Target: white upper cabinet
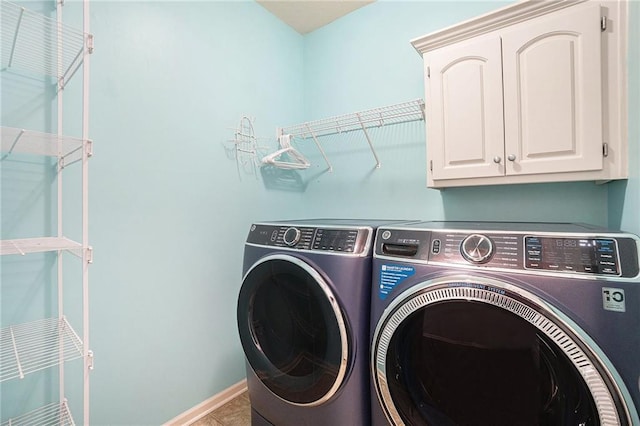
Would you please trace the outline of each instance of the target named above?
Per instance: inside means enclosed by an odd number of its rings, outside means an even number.
[[[601,50],[600,5],[592,4],[585,8],[569,9],[565,15],[543,17],[529,24],[524,24],[502,34],[506,155],[516,159],[507,163],[507,174],[526,174],[599,170],[603,167]]]
[[[626,2],[561,1],[557,2],[522,2],[458,25],[412,41],[417,50],[423,54],[425,67],[428,173],[428,186],[435,187],[561,181],[618,179],[627,177],[626,106],[626,69],[621,66],[626,55]]]
[[[430,105],[431,114],[427,117],[429,141],[440,141],[430,146],[430,153],[433,175],[441,179],[454,179],[458,178],[500,176],[504,174],[504,142],[503,119],[502,75],[500,49],[500,37],[491,36],[432,52],[429,59],[430,83],[427,87],[427,101]]]

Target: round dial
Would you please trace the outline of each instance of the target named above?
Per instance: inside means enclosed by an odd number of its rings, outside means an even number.
[[[492,241],[486,236],[479,234],[470,234],[462,241],[460,249],[462,256],[468,261],[474,263],[482,263],[488,261],[494,253],[494,249]]]
[[[301,234],[300,230],[294,227],[290,227],[285,230],[285,232],[283,235],[283,241],[285,245],[290,246],[294,246],[300,239]]]

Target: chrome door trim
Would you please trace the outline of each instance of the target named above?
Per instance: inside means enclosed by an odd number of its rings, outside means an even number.
[[[633,401],[621,378],[602,350],[597,345],[577,324],[553,306],[527,290],[499,280],[468,275],[453,275],[419,283],[400,294],[384,311],[376,326],[371,349],[371,374],[377,397],[389,422],[394,425],[405,425],[394,404],[387,384],[386,367],[386,357],[391,339],[398,327],[407,317],[421,308],[437,302],[456,300],[481,302],[499,307],[519,316],[529,322],[553,341],[566,355],[583,378],[595,402],[601,426],[635,425],[640,423]],[[611,383],[624,411],[620,414],[616,408],[615,399],[607,385],[607,381]],[[603,378],[597,366],[607,375],[607,380]],[[621,422],[620,415],[625,422]]]
[[[287,400],[276,394],[271,391],[268,386],[265,386],[275,397],[289,404],[300,406],[311,407],[321,405],[326,402],[334,396],[344,381],[346,374],[349,354],[347,326],[337,299],[327,283],[317,270],[302,260],[292,256],[281,254],[275,254],[261,258],[250,267],[243,277],[242,282],[244,284],[247,277],[256,267],[270,261],[279,260],[289,262],[299,267],[312,277],[315,282],[323,292],[332,309],[339,328],[341,351],[341,359],[340,364],[336,378],[331,388],[320,398],[310,403],[301,404]],[[252,336],[253,344],[257,346],[257,341],[253,335],[253,330],[249,327]],[[253,369],[253,367],[249,361],[247,364]],[[266,361],[270,363],[269,359],[265,357]],[[276,370],[275,365],[272,369]]]

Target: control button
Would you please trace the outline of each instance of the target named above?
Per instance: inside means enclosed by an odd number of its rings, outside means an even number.
[[[483,263],[488,261],[494,253],[493,243],[487,236],[479,234],[471,234],[463,240],[460,247],[460,251],[463,257],[468,261],[474,263]]]
[[[382,239],[386,240],[390,238],[391,236],[391,232],[388,230],[386,230],[382,232],[381,237]]]
[[[283,241],[285,245],[289,246],[293,246],[300,240],[301,234],[300,230],[294,227],[289,227],[291,228],[286,229],[283,235]]]
[[[432,250],[431,250],[433,254],[440,254],[441,242],[439,239],[435,239],[432,243]]]

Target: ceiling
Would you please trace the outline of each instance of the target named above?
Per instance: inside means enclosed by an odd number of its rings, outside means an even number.
[[[261,5],[284,22],[296,30],[299,34],[305,34],[315,30],[355,10],[373,2],[375,0],[255,0]]]

